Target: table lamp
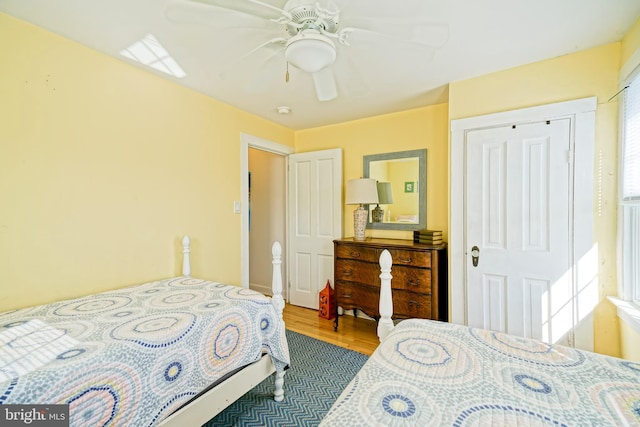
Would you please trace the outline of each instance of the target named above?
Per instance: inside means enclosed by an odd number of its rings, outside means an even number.
[[[378,204],[372,211],[372,221],[378,223],[383,222],[384,214],[384,209],[380,208],[379,204],[393,204],[392,190],[390,182],[378,182],[377,185],[378,200]]]
[[[377,181],[375,179],[361,178],[348,181],[346,187],[346,204],[355,204],[360,205],[354,211],[354,240],[365,240],[365,232],[368,216],[368,211],[364,208],[363,204],[371,204],[378,203]]]

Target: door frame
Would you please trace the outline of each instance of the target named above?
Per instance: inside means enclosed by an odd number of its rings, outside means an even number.
[[[295,148],[248,134],[241,133],[240,144],[240,151],[241,165],[240,169],[241,195],[240,207],[241,223],[241,284],[242,288],[249,289],[249,222],[249,182],[248,178],[249,168],[249,148],[253,148],[284,156],[285,158],[285,203],[288,207],[288,155],[295,152]],[[288,229],[288,215],[286,215],[285,224],[285,234],[283,243],[285,247],[284,259],[285,265],[288,265],[288,251],[287,238],[286,234]],[[283,271],[283,283],[288,283],[287,272]],[[286,294],[287,290],[283,289],[285,301],[288,297]]]
[[[451,313],[450,319],[451,323],[467,324],[466,263],[467,256],[465,223],[466,217],[465,195],[466,147],[466,133],[472,130],[528,123],[568,117],[571,121],[571,136],[569,158],[573,162],[570,195],[570,212],[572,224],[570,231],[570,258],[575,294],[594,279],[597,285],[597,274],[593,279],[593,272],[587,271],[588,263],[580,261],[591,253],[594,247],[593,236],[594,161],[596,96],[574,100],[460,119],[451,120],[450,177],[450,188],[449,265]],[[588,334],[580,339],[594,341]]]

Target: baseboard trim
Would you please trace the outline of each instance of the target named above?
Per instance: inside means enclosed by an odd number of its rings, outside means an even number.
[[[270,296],[272,295],[272,290],[270,285],[264,285],[252,283],[250,283],[249,287],[250,289],[261,293],[265,295]]]

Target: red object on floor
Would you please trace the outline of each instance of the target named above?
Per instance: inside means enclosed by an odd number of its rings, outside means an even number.
[[[335,318],[336,311],[334,291],[328,280],[325,287],[319,294],[319,317],[327,319],[331,319]]]

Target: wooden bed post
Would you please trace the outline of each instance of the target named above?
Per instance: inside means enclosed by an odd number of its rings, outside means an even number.
[[[285,304],[282,294],[283,287],[281,267],[282,261],[282,249],[281,244],[277,241],[275,241],[272,246],[272,266],[272,303],[279,317],[279,321],[283,330],[285,329],[283,317],[283,312]],[[275,381],[274,401],[279,402],[284,399],[284,392],[283,388],[285,371],[276,371]]]
[[[189,236],[185,235],[182,240],[183,249],[182,276],[190,276],[191,272],[190,257],[190,240]]]
[[[391,317],[393,313],[393,306],[391,286],[391,281],[392,277],[391,273],[392,259],[389,251],[385,249],[381,254],[379,262],[381,270],[380,279],[381,279],[379,309],[380,317],[378,324],[377,333],[381,343],[393,328],[394,326]]]

